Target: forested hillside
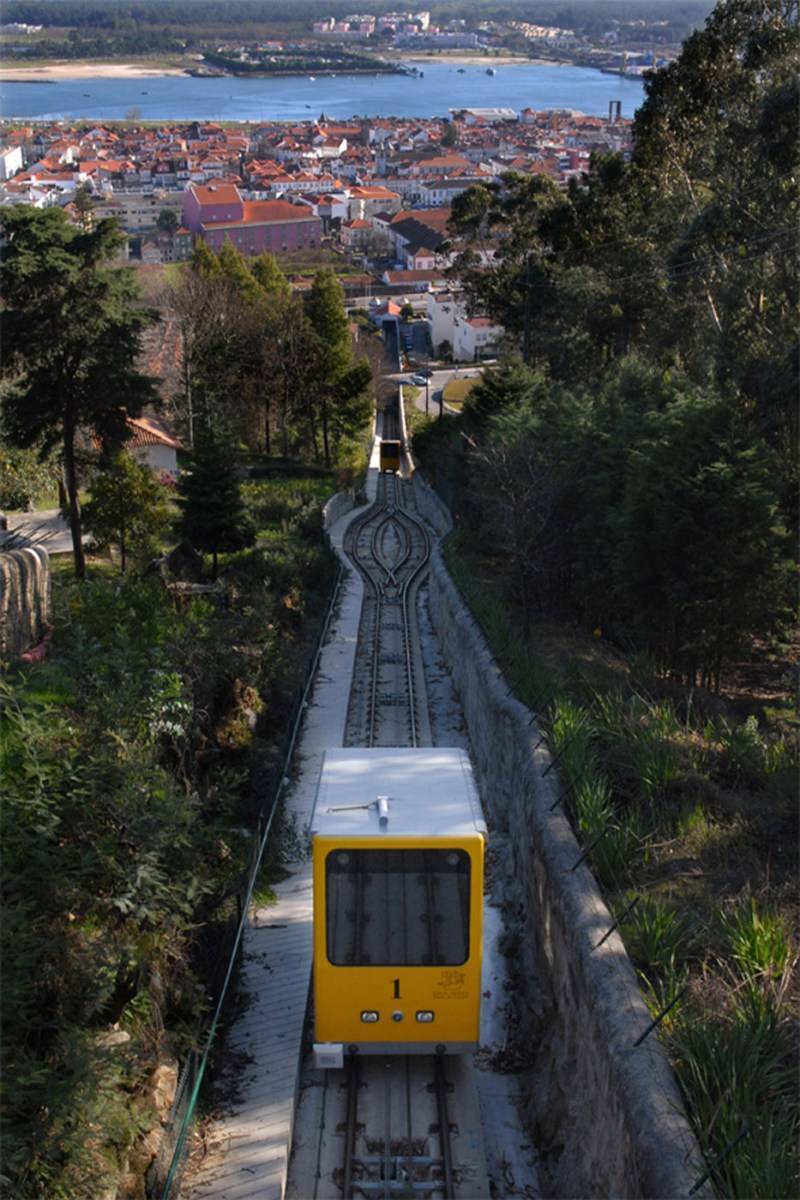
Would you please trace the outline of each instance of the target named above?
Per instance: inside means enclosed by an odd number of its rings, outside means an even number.
[[[498,318],[511,333],[519,351],[475,394],[464,415],[469,441],[452,429],[434,432],[450,443],[447,471],[460,505],[482,513],[487,545],[507,545],[513,565],[513,592],[525,622],[537,611],[568,610],[591,625],[635,638],[670,673],[718,687],[722,670],[749,637],[773,631],[789,610],[797,480],[797,402],[798,36],[796,4],[734,0],[719,5],[704,30],[690,37],[678,62],[652,77],[635,125],[635,151],[630,164],[615,156],[596,158],[589,176],[562,195],[546,177],[507,175],[500,184],[475,187],[454,202],[453,231],[468,239],[456,268],[476,308]],[[482,269],[478,251],[492,244],[499,248],[493,267]]]

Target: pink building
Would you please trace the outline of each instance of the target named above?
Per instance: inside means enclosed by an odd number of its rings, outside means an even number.
[[[307,205],[278,200],[244,201],[236,186],[231,184],[210,184],[206,186],[190,186],[184,194],[183,225],[196,237],[201,237],[214,251],[219,251],[226,239],[247,256],[267,251],[278,252],[319,247],[322,230],[321,221]]]

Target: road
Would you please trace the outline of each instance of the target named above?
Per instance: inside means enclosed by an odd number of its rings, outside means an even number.
[[[451,380],[470,378],[481,375],[483,366],[464,365],[442,369],[434,370],[428,384],[427,408],[429,412],[435,414],[439,407],[439,393]],[[385,378],[398,383],[410,383],[413,370],[386,374]],[[426,387],[420,387],[415,402],[417,408],[421,411],[426,411]]]
[[[0,548],[8,549],[21,548],[25,546],[40,546],[52,554],[70,553],[73,548],[69,525],[57,509],[28,513],[16,513],[8,515],[8,531],[0,535]],[[87,540],[87,535],[83,535],[84,544]]]

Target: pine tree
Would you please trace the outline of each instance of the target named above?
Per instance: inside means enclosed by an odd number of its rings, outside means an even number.
[[[199,550],[212,554],[213,561],[212,572],[213,578],[217,578],[218,554],[242,549],[254,543],[255,533],[246,515],[236,468],[235,455],[229,446],[204,437],[197,443],[188,468],[181,476],[178,485],[178,504],[182,511],[181,528],[183,535]]]
[[[145,403],[157,400],[152,382],[137,369],[142,332],[157,316],[142,306],[131,270],[109,266],[123,239],[114,220],[101,220],[92,231],[82,232],[70,225],[61,209],[38,210],[19,204],[3,211],[2,287],[3,299],[0,328],[5,370],[10,380],[3,404],[7,440],[21,447],[40,445],[44,454],[60,443],[63,460],[76,574],[81,579],[85,574],[76,449],[79,436],[95,434],[107,449],[121,446],[128,435],[126,416],[139,416]]]
[[[346,385],[346,379],[353,365],[347,316],[344,308],[342,287],[330,267],[316,272],[308,304],[308,315],[317,345],[317,388],[320,401],[320,413],[325,465],[331,464],[331,429],[332,425],[331,404],[335,401],[345,406],[355,395]],[[364,379],[360,374],[352,379],[361,392],[364,387]]]
[[[191,261],[191,268],[206,278],[211,278],[221,275],[221,270],[217,256],[202,237],[198,237],[194,243]]]
[[[237,293],[245,304],[254,304],[263,298],[262,290],[250,270],[243,254],[227,237],[218,255],[219,268],[222,276],[231,282]]]
[[[287,299],[290,294],[290,287],[287,279],[274,255],[265,251],[254,258],[249,266],[254,278],[268,297]]]

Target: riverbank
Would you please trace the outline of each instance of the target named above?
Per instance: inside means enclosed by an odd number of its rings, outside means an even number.
[[[186,76],[204,65],[196,59],[187,62],[185,66],[165,66],[126,62],[96,62],[76,59],[26,66],[5,66],[0,63],[0,82],[57,82],[63,80],[101,78],[133,79],[160,76]],[[394,52],[383,55],[387,62],[421,64],[439,63],[456,67],[569,66],[569,60],[533,59],[518,55],[491,55],[461,51],[450,53],[438,51],[416,51],[411,55]],[[356,74],[341,67],[329,73],[320,68],[315,74]],[[307,74],[307,72],[290,72],[272,71],[269,75]]]
[[[0,65],[0,81],[9,82],[56,82],[68,79],[84,79],[109,78],[132,79],[161,76],[181,76],[187,74],[187,68],[182,67],[148,66],[131,63],[113,62],[99,63],[76,60],[63,60],[57,63],[45,64],[28,67],[7,67]]]
[[[390,61],[406,62],[412,65],[422,63],[439,63],[457,66],[494,67],[517,66],[559,66],[570,65],[569,59],[557,60],[546,58],[531,58],[521,55],[495,55],[477,52],[473,54],[463,50],[452,53],[440,51],[420,51],[409,54],[403,54],[399,52],[384,53],[383,57]]]

